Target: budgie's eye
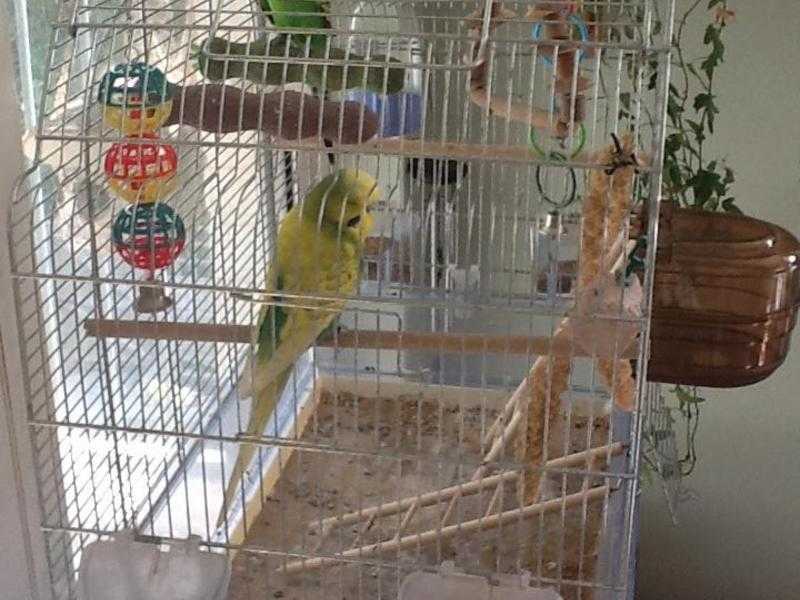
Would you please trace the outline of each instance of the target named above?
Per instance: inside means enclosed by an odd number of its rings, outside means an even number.
[[[347,223],[347,227],[355,227],[359,224],[361,220],[361,216],[359,215],[350,219]]]

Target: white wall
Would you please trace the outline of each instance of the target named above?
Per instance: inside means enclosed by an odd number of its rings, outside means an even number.
[[[642,507],[642,539],[638,579],[640,600],[769,600],[800,598],[800,335],[794,334],[794,348],[783,367],[765,382],[745,389],[708,391],[697,446],[701,462],[687,483],[700,497],[681,507],[680,525],[673,529],[658,488],[645,491]],[[727,61],[719,72],[718,101],[721,111],[713,150],[728,158],[738,177],[735,191],[742,209],[751,215],[780,224],[800,238],[800,110],[800,4],[793,0],[731,1],[738,18],[727,33]],[[701,12],[690,35],[700,42],[707,20]],[[679,7],[689,3],[679,0]]]

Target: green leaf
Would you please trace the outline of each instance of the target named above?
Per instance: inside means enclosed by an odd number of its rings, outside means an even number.
[[[693,393],[688,391],[682,386],[676,386],[674,390],[678,399],[681,404],[695,404],[702,403],[706,401],[706,399]]]
[[[663,28],[662,22],[660,20],[656,20],[653,27],[652,34],[654,35],[658,35],[662,32]],[[717,2],[721,0],[716,0]]]
[[[710,0],[709,4],[708,5],[708,9],[710,9],[714,7],[715,5],[719,4],[724,0]]]
[[[626,37],[627,38],[631,40],[635,39],[636,35],[636,31],[633,26],[627,25],[623,28],[624,33]]]
[[[712,80],[716,66],[723,62],[725,48],[720,36],[720,30],[711,23],[706,29],[704,37],[704,44],[711,45],[711,52],[701,64],[701,68],[705,73],[709,80]]]
[[[679,151],[683,144],[684,139],[682,133],[678,132],[677,133],[673,133],[668,136],[665,141],[665,153],[668,155],[672,155]]]
[[[717,34],[716,29],[713,24],[709,24],[706,29],[704,35],[703,43],[707,45],[711,43],[716,35]]]
[[[723,181],[726,184],[730,184],[734,182],[735,180],[735,175],[733,170],[729,167],[725,167],[725,175]]]
[[[688,181],[694,194],[695,206],[702,207],[706,205],[712,197],[719,189],[721,182],[721,175],[711,170],[701,169]]]
[[[687,63],[686,66],[689,72],[701,79],[703,78],[692,63]]]
[[[664,182],[667,189],[673,192],[679,193],[679,191],[684,189],[684,180],[682,172],[677,162],[673,159],[669,159],[665,161],[664,179],[666,180]]]
[[[724,199],[722,203],[722,207],[724,211],[736,214],[743,214],[741,210],[735,205],[735,197],[729,197]]]
[[[658,84],[659,78],[659,73],[657,70],[653,70],[648,78],[647,89],[650,90],[654,90]]]
[[[697,111],[706,110],[715,114],[720,113],[714,102],[714,96],[709,93],[700,93],[695,96],[693,103],[693,108]]]
[[[692,130],[696,139],[698,144],[702,144],[706,137],[704,132],[704,128],[702,124],[692,120],[687,119],[687,123]]]
[[[667,109],[668,115],[673,126],[680,129],[680,122],[682,118],[683,108],[671,95],[668,99],[668,104]]]

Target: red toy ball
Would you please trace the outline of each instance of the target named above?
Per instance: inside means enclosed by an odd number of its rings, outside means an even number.
[[[128,138],[129,141],[113,144],[106,154],[104,162],[104,172],[108,178],[111,189],[122,198],[130,202],[156,202],[173,191],[177,183],[176,177],[178,162],[177,153],[171,145],[158,141],[156,134],[145,134]]]
[[[162,203],[155,204],[137,204],[126,207],[116,218],[112,232],[113,246],[125,262],[136,268],[147,270],[151,272],[171,265],[185,247],[185,227],[183,221],[171,207]]]

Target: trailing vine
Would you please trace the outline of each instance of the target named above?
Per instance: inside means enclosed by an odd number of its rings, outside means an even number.
[[[735,178],[734,170],[721,158],[711,155],[707,143],[714,134],[719,110],[716,83],[717,70],[725,61],[725,31],[736,15],[726,0],[694,0],[676,21],[671,40],[673,73],[666,99],[667,125],[664,150],[664,165],[661,192],[663,197],[676,201],[680,206],[710,211],[741,212],[731,191]],[[664,479],[691,475],[697,463],[695,441],[704,399],[694,387],[676,386],[670,389],[671,401],[661,397],[655,410],[659,411],[645,431],[645,438],[649,442],[643,455],[647,468],[643,473],[643,480],[649,480],[650,471],[659,472]],[[641,76],[646,78],[642,86],[650,93],[654,93],[658,84],[658,58],[649,57],[644,60],[632,55],[626,63],[632,90]],[[699,56],[689,56],[687,26],[693,16],[697,16],[704,4],[710,12],[710,21],[703,31],[702,50]],[[633,17],[634,26],[623,28],[618,35],[631,41],[642,37],[643,11],[637,10]],[[675,457],[665,456],[663,450],[668,447],[667,436],[672,436],[676,423],[681,423],[681,452],[675,448]],[[620,119],[633,121],[636,117],[631,93],[621,93]],[[663,22],[657,13],[651,31],[652,41],[664,32]],[[644,194],[648,186],[643,184],[639,194]]]
[[[703,39],[705,54],[697,58],[687,58],[684,42],[685,29],[689,19],[704,0],[695,0],[681,17],[672,40],[675,76],[670,84],[667,104],[668,132],[665,142],[665,155],[662,191],[664,196],[676,200],[683,206],[713,211],[741,212],[730,192],[730,187],[735,181],[734,171],[725,161],[708,155],[706,143],[715,132],[715,123],[719,110],[715,85],[716,70],[725,60],[724,31],[734,15],[726,0],[710,0],[707,7],[713,11],[713,21],[706,26]]]

